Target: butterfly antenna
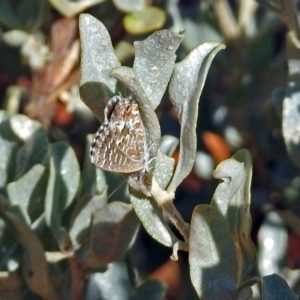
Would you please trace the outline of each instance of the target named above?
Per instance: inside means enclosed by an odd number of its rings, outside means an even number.
[[[117,186],[107,197],[107,200],[111,198],[123,184],[127,182],[125,180]]]

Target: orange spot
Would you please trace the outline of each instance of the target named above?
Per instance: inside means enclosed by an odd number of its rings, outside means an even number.
[[[73,114],[69,113],[66,108],[65,104],[61,103],[59,103],[52,120],[53,124],[58,126],[63,127],[70,125],[73,122],[74,118]]]
[[[220,135],[207,131],[202,134],[203,141],[206,147],[213,158],[216,164],[217,164],[231,156],[231,152],[229,147],[227,143]]]
[[[181,290],[181,273],[178,261],[174,261],[170,259],[167,261],[161,266],[149,275],[149,279],[155,279],[164,282],[168,287],[168,291],[167,293],[169,297],[174,296]]]
[[[179,154],[179,149],[176,149],[172,155],[172,157],[175,161],[175,169],[176,167],[178,162]]]

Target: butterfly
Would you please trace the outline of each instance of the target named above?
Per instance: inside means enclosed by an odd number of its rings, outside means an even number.
[[[131,173],[143,170],[148,159],[149,154],[147,150],[146,135],[144,126],[140,115],[138,103],[130,96],[125,98],[120,95],[116,95],[109,100],[105,108],[104,115],[104,121],[97,132],[90,147],[90,154],[91,162],[96,166],[104,170],[122,173]]]

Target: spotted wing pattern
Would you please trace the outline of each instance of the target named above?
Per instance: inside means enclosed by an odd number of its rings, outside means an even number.
[[[123,173],[130,173],[139,171],[143,169],[145,164],[146,147],[146,139],[145,130],[139,111],[138,103],[130,97],[126,98],[119,96],[114,96],[107,104],[104,114],[104,121],[97,132],[91,145],[90,152],[91,162],[96,166],[104,170]]]

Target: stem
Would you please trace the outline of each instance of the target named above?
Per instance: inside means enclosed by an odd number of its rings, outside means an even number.
[[[70,270],[71,268],[72,284],[72,299],[74,300],[78,300],[82,299],[83,291],[83,285],[85,274],[86,276],[85,271],[82,270],[82,266],[79,264],[78,263],[74,257],[71,257],[69,260]]]
[[[157,204],[157,205],[161,207],[163,211],[168,217],[169,219],[177,229],[184,238],[184,239],[187,244],[189,240],[189,224],[184,221],[182,217],[179,213],[174,205],[173,201],[174,195],[173,193],[170,193],[161,189],[156,180],[153,177],[151,192],[153,198]]]
[[[213,0],[212,3],[213,8],[221,30],[225,38],[228,42],[235,42],[239,36],[239,31],[235,18],[227,0]]]

